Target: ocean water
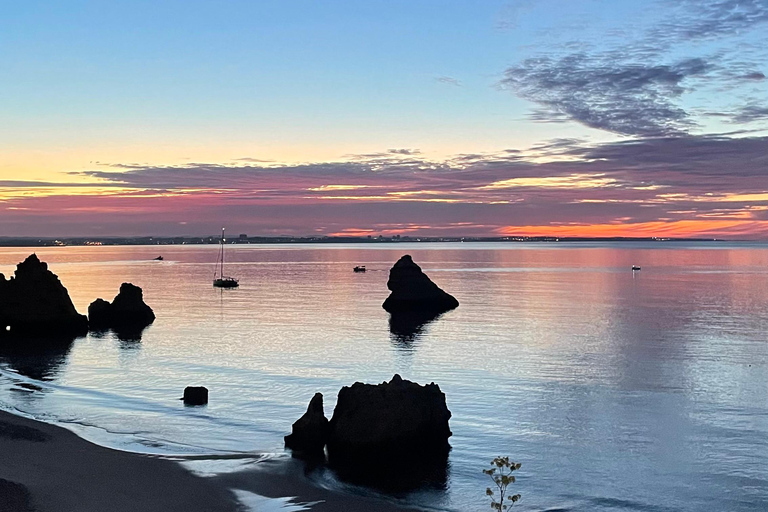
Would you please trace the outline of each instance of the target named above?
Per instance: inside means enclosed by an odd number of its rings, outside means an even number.
[[[222,290],[211,287],[217,246],[36,248],[36,252],[59,275],[81,313],[97,297],[112,299],[123,280],[141,286],[158,319],[138,338],[119,339],[113,332],[76,339],[69,347],[35,356],[0,351],[0,407],[68,426],[87,438],[117,448],[168,454],[211,454],[253,452],[284,458],[282,439],[317,390],[324,394],[326,413],[330,418],[339,388],[360,381],[378,384],[396,373],[419,383],[438,382],[453,414],[449,476],[445,489],[424,489],[390,498],[439,510],[466,511],[487,510],[483,469],[494,456],[506,455],[523,464],[513,490],[522,494],[521,510],[626,511],[768,510],[768,244],[660,243],[603,244],[575,243],[504,244],[241,245],[228,247],[228,272],[242,280],[240,289]],[[412,334],[392,333],[384,309],[388,268],[407,252],[437,284],[458,298],[462,305]],[[210,390],[210,404],[201,408],[185,407],[178,399],[186,385],[206,385]],[[0,272],[7,274],[32,250],[0,248]],[[322,474],[317,483],[346,492],[366,492],[337,483],[331,474]],[[367,274],[352,273],[355,264],[367,265]],[[161,253],[165,261],[150,261]]]

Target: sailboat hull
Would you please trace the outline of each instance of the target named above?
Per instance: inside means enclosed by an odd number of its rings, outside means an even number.
[[[221,279],[214,279],[213,284],[214,287],[225,288],[234,288],[239,286],[238,280],[231,278],[223,278]]]

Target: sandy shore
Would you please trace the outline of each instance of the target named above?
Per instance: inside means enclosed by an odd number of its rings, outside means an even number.
[[[0,411],[0,493],[0,511],[27,511],[96,512],[177,511],[181,512],[238,510],[237,501],[229,490],[208,480],[194,475],[175,462],[156,457],[117,451],[95,445],[78,437],[66,429],[16,416]]]
[[[272,498],[292,497],[292,503],[315,503],[309,508],[314,512],[398,512],[409,510],[380,500],[330,491],[314,486],[303,474],[303,463],[293,460],[274,461],[253,470],[211,477],[197,476],[177,462],[161,457],[117,451],[90,443],[64,428],[20,417],[0,411],[0,512],[174,512],[207,512],[248,510],[236,499],[235,491],[245,491]]]

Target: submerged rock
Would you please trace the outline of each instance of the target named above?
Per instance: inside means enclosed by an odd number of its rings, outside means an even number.
[[[200,386],[198,387],[193,386],[189,386],[184,389],[183,400],[185,404],[190,405],[203,405],[208,403],[208,388]]]
[[[142,329],[153,322],[155,318],[153,310],[144,302],[142,289],[130,283],[122,283],[118,294],[111,303],[100,298],[91,303],[88,309],[89,321],[92,329]]]
[[[49,270],[47,263],[41,261],[34,253],[18,264],[13,277],[7,279],[0,273],[0,337],[7,336],[16,337],[45,336],[64,337],[82,335],[88,332],[88,319],[77,312],[67,290],[56,275]]]
[[[436,384],[421,385],[403,379],[395,374],[391,381],[376,385],[357,383],[340,390],[333,416],[329,423],[329,431],[327,444],[330,462],[351,462],[369,460],[397,461],[401,459],[426,458],[432,455],[443,456],[450,450],[448,439],[452,434],[449,428],[451,414],[446,405],[445,396]]]
[[[328,419],[324,416],[323,403],[323,395],[320,393],[316,393],[310,402],[305,414],[292,425],[292,433],[284,438],[286,447],[292,450],[294,454],[315,457],[322,457],[327,440],[328,434]]]
[[[407,312],[419,312],[437,314],[459,307],[459,302],[452,296],[441,289],[433,282],[429,278],[413,260],[410,255],[403,255],[391,269],[387,286],[391,293],[383,304],[383,308],[392,314]]]

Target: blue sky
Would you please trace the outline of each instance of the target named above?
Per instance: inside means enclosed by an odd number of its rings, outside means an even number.
[[[458,155],[485,154],[486,163],[505,150],[523,151],[528,166],[565,159],[580,167],[584,147],[633,141],[653,145],[650,139],[692,137],[761,138],[768,134],[768,50],[768,0],[519,1],[296,1],[14,2],[4,7],[0,22],[0,96],[5,98],[0,120],[0,203],[14,210],[6,231],[43,232],[40,199],[84,201],[108,188],[115,194],[139,194],[135,182],[157,194],[161,186],[137,177],[161,166],[188,173],[191,189],[211,186],[211,164],[257,177],[266,173],[257,166],[334,165],[345,170],[349,161],[399,148],[419,154],[418,169],[462,168],[470,178],[479,173],[455,162]],[[515,212],[541,190],[522,196],[510,194],[502,214],[510,220],[493,226],[456,202],[448,215],[431,201],[409,201],[417,231],[450,231],[440,220],[461,218],[484,234],[514,232]],[[190,211],[188,220],[166,225],[141,224],[138,206],[122,206],[112,222],[90,225],[84,217],[56,229],[82,234],[138,230],[207,232],[216,222],[197,222],[214,210]],[[697,208],[675,204],[653,219],[610,211],[601,218],[564,209],[559,221],[546,216],[519,227],[528,230],[563,225],[602,225],[705,220]],[[403,230],[374,215],[388,199],[327,198],[344,211],[346,201],[377,203],[364,225],[343,227],[338,219],[318,223],[311,232],[336,232],[342,229]],[[762,232],[763,211],[751,209],[748,228],[744,210],[731,204],[720,220],[739,220],[739,235]],[[552,169],[543,165],[518,176],[519,160],[499,166],[493,180],[478,187],[519,177],[551,178]],[[277,232],[297,232],[299,226],[277,210],[270,218]],[[741,164],[752,173],[766,169],[757,145]],[[338,176],[308,181],[308,188],[344,184],[352,178],[340,170]],[[663,194],[688,192],[644,175],[635,181],[665,188]],[[570,140],[565,152],[543,154],[535,148]],[[404,166],[398,161],[364,165],[394,171]],[[254,187],[236,193],[251,193],[254,205],[265,202]],[[761,193],[751,182],[731,194]],[[299,202],[312,202],[301,191],[285,191]],[[481,192],[465,194],[475,205],[483,204]],[[688,163],[669,154],[668,168]],[[279,171],[260,188],[275,187]],[[380,185],[403,184],[400,175]],[[668,211],[693,211],[678,219]]]

